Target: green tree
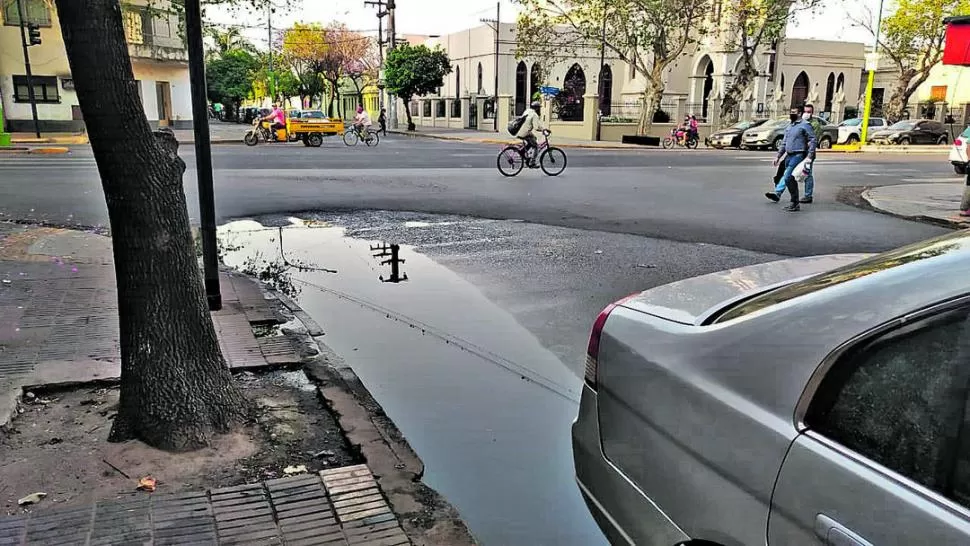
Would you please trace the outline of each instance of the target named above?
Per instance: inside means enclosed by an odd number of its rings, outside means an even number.
[[[254,46],[242,36],[238,27],[230,27],[223,29],[210,26],[205,29],[205,33],[210,42],[207,52],[207,61],[210,60],[223,57],[228,53],[234,51],[245,51],[251,53],[255,52]]]
[[[453,71],[447,53],[439,48],[431,49],[424,45],[415,46],[404,44],[396,47],[388,53],[384,66],[387,92],[400,98],[407,104],[413,97],[433,92],[444,85],[444,77]],[[409,132],[415,130],[410,108],[406,108]]]
[[[223,53],[221,57],[207,62],[206,71],[207,94],[210,101],[218,102],[231,107],[235,111],[240,103],[251,93],[254,79],[260,63],[249,52],[241,50],[232,50]]]
[[[308,97],[312,100],[323,93],[325,89],[325,83],[322,75],[324,58],[328,51],[329,47],[327,43],[325,31],[320,25],[296,23],[293,27],[284,31],[282,35],[280,54],[284,66],[289,69],[289,75],[280,73],[280,83],[281,91],[301,96],[301,105],[304,98]]]
[[[898,0],[892,14],[884,19],[878,42],[880,55],[887,57],[898,72],[888,102],[884,104],[884,116],[894,121],[901,119],[911,97],[928,78],[933,67],[941,61],[945,37],[944,17],[970,14],[970,0]],[[873,17],[856,21],[875,35]]]
[[[608,53],[636,67],[647,81],[641,99],[641,110],[637,133],[644,134],[649,132],[653,115],[659,108],[664,91],[666,71],[682,54],[689,45],[696,42],[705,33],[705,17],[709,12],[710,0],[517,0],[523,8],[518,18],[516,55],[521,58],[536,58],[548,66],[583,52],[596,51],[603,45]]]
[[[736,0],[723,5],[724,17],[731,22],[728,28],[721,29],[722,35],[727,37],[726,42],[741,55],[733,78],[725,89],[721,104],[721,114],[720,121],[722,125],[730,125],[739,121],[741,101],[759,74],[759,67],[755,61],[756,55],[766,47],[776,47],[779,40],[783,38],[788,25],[797,13],[818,7],[822,0]]]

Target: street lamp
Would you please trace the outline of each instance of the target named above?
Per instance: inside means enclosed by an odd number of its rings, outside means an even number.
[[[884,0],[880,0],[880,4],[877,21],[873,50],[871,54],[867,55],[866,63],[866,67],[868,74],[865,99],[861,129],[861,145],[865,146],[867,142],[867,138],[870,114],[875,73],[878,67],[879,53],[879,40],[881,32],[881,24],[884,4]]]

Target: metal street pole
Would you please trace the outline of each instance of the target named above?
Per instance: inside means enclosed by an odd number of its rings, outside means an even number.
[[[26,29],[27,24],[25,11],[22,0],[17,0],[17,4],[20,21],[20,29],[22,41],[23,52],[29,100],[31,107],[33,123],[36,137],[40,139],[41,135],[39,128],[39,123],[33,84],[32,74],[28,50],[28,43]],[[13,93],[16,95],[16,88]]]
[[[598,80],[598,98],[600,106],[597,111],[596,138],[596,142],[601,140],[602,119],[603,115],[601,107],[603,103],[603,94],[605,90],[603,82],[604,69],[605,65],[605,45],[607,26],[607,18],[608,0],[604,0],[603,5],[603,18],[601,38],[600,59],[600,63]]]
[[[218,265],[214,189],[207,104],[202,27],[200,0],[184,0],[187,45],[189,57],[189,71],[190,79],[199,199],[205,290],[210,310],[219,310],[222,306],[221,293],[218,272]]]
[[[863,113],[863,118],[861,128],[861,145],[865,146],[867,143],[868,129],[871,110],[872,95],[874,83],[875,73],[878,66],[878,60],[879,40],[881,32],[881,24],[884,4],[884,0],[880,0],[880,5],[878,14],[873,53],[871,59],[867,61],[870,65],[868,68],[868,75]]]
[[[500,9],[501,3],[499,0],[496,4],[495,39],[495,53],[494,51],[495,61],[494,88],[493,111],[494,131],[499,132],[498,122],[499,78],[499,65],[500,43]]]
[[[388,26],[389,37],[388,54],[396,48],[396,35],[395,12],[396,7],[395,0],[387,0],[387,9],[389,21]],[[398,129],[397,98],[388,92],[387,104],[390,127],[395,130]]]
[[[378,80],[379,92],[379,108],[382,109],[385,107],[385,95],[382,81],[383,79],[384,55],[384,37],[383,18],[388,15],[387,11],[383,9],[387,4],[382,0],[365,0],[365,5],[370,6],[377,6],[378,11],[377,15],[378,21],[378,36],[379,58]]]
[[[273,71],[273,46],[272,42],[273,38],[272,21],[271,22],[272,12],[272,0],[267,0],[267,13],[268,59],[268,74],[269,78],[268,87],[268,91],[270,96],[271,102],[275,102],[275,75]]]

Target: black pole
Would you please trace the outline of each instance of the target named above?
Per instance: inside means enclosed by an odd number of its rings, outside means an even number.
[[[27,23],[25,11],[21,0],[17,0],[18,12],[20,20],[20,27],[28,91],[28,97],[30,102],[35,133],[37,138],[41,137],[39,126],[38,116],[34,91],[31,67],[29,58],[26,28]]]
[[[501,2],[496,2],[496,9],[495,34],[495,50],[494,54],[495,58],[494,95],[493,106],[493,117],[494,131],[498,133],[498,118],[499,78],[499,65],[500,43],[500,10]]]
[[[200,0],[185,0],[186,30],[189,64],[196,157],[196,167],[198,182],[205,290],[210,310],[221,310],[222,304],[218,268],[214,191],[207,103]]]
[[[605,90],[603,80],[605,61],[605,45],[607,26],[607,13],[608,5],[606,0],[604,0],[603,5],[604,12],[603,17],[600,54],[600,64],[598,80],[599,89],[598,92],[599,107],[597,111],[596,141],[601,141],[602,115],[603,94]]]

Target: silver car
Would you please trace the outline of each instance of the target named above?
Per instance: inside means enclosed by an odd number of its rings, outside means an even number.
[[[687,545],[970,545],[970,231],[963,231],[876,256],[842,255],[784,260],[689,279],[643,292],[610,306],[596,319],[590,340],[581,406],[572,432],[577,483],[595,519],[613,544]]]

